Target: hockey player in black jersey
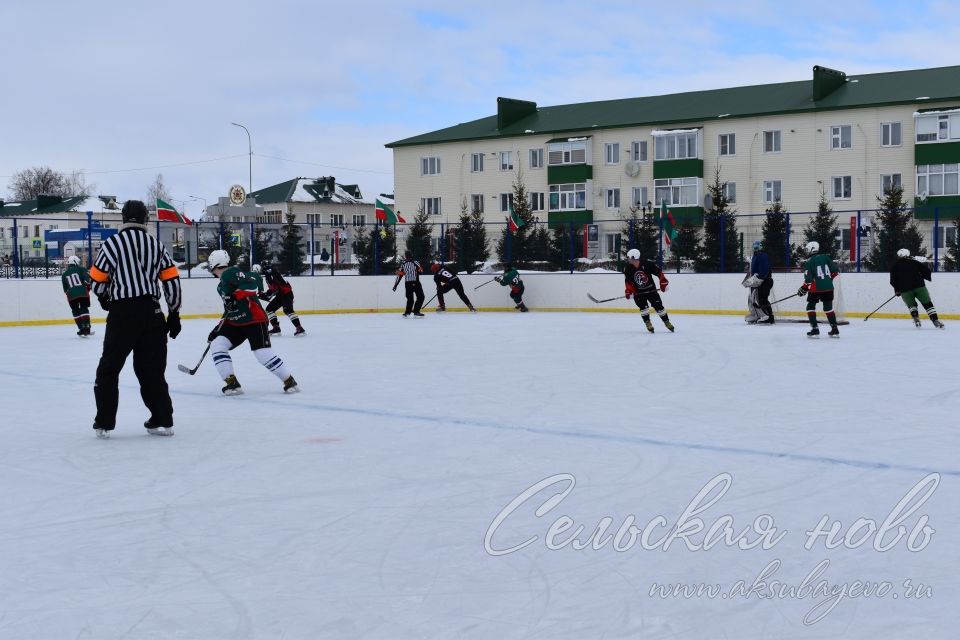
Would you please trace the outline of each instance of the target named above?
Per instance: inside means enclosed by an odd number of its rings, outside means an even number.
[[[437,295],[438,303],[437,312],[442,312],[446,311],[443,295],[453,289],[471,312],[477,312],[471,302],[464,292],[463,286],[457,275],[450,269],[438,263],[435,263],[430,266],[437,289]]]
[[[659,283],[659,291],[665,292],[669,284],[661,269],[652,261],[642,259],[639,249],[632,249],[627,252],[628,262],[624,270],[625,280],[625,297],[633,300],[640,310],[646,327],[649,332],[654,332],[654,327],[649,316],[649,306],[653,307],[669,331],[673,332],[674,328],[663,305],[653,277],[657,276]]]

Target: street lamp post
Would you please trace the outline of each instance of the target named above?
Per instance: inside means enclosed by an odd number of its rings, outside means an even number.
[[[248,185],[248,193],[252,192],[252,145],[250,133],[248,129],[244,125],[237,123],[233,122],[232,125],[240,127],[246,132],[248,139],[249,170]]]
[[[204,215],[200,217],[204,217],[206,213],[207,205],[207,201],[205,198],[196,196],[188,195],[188,197],[196,200],[200,200],[203,202],[204,208]]]

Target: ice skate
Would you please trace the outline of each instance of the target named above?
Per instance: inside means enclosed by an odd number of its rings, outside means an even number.
[[[834,325],[828,333],[828,336],[832,338],[839,338],[839,332],[838,327]]]
[[[425,317],[425,315],[423,313],[419,312],[414,312],[413,315],[414,317],[421,318]]]
[[[275,326],[270,329],[269,334],[272,335],[277,335],[281,334],[281,329],[279,326]]]
[[[664,325],[670,332],[674,332],[675,328],[669,320],[664,320]]]
[[[298,326],[295,331],[294,336],[300,336],[305,334],[306,333],[305,329],[301,326]]]
[[[935,327],[941,329],[945,329],[945,325],[938,319],[932,321]]]
[[[291,374],[287,379],[283,381],[283,389],[284,393],[296,393],[300,391],[297,382]]]
[[[143,424],[149,435],[162,436],[173,436],[174,432],[173,427],[154,426],[148,421]]]
[[[922,324],[918,316],[912,316],[913,323],[915,327],[919,328],[923,325]]]
[[[437,313],[446,312],[446,310],[445,306],[441,305],[442,306],[438,306],[436,310]]]
[[[225,395],[238,395],[242,393],[242,389],[240,384],[235,375],[231,374],[223,381],[226,383],[221,392]]]
[[[807,333],[808,338],[817,339],[819,338],[820,332],[819,328],[818,327],[814,327],[809,331]]]
[[[519,310],[522,312],[528,312],[529,310],[524,303],[521,302],[518,306]]]
[[[650,333],[654,333],[655,331],[654,327],[652,323],[648,318],[644,318],[644,323],[646,328]]]
[[[102,439],[110,439],[110,430],[99,428],[95,428],[95,433],[97,438]]]
[[[475,313],[477,312],[477,309],[471,305],[471,306],[468,307],[469,311]]]

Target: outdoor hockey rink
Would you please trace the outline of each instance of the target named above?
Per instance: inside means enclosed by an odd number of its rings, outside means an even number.
[[[118,428],[106,442],[94,437],[92,385],[103,333],[82,341],[71,326],[0,328],[5,428],[0,464],[3,492],[0,528],[0,639],[518,638],[771,639],[955,639],[960,618],[960,433],[960,323],[917,329],[907,320],[852,319],[837,339],[808,340],[805,325],[746,326],[741,317],[671,315],[678,331],[646,334],[639,313],[446,313],[407,321],[398,314],[304,315],[307,337],[294,339],[288,320],[273,347],[288,363],[303,392],[289,396],[243,345],[232,354],[245,395],[226,398],[209,359],[193,378],[175,370],[178,363],[195,365],[214,320],[190,320],[171,348],[167,372],[175,407],[176,437],[150,437],[141,426],[145,416],[130,363],[123,372]],[[700,490],[713,481],[712,504],[675,527]],[[712,585],[716,591],[661,597],[655,585]],[[827,549],[824,536],[806,533],[839,523],[838,548]],[[504,512],[510,502],[543,480],[543,489]],[[695,550],[712,526],[716,534],[709,549]],[[823,580],[837,596],[808,593]],[[579,547],[567,544],[580,524]],[[911,504],[897,504],[915,488]]]

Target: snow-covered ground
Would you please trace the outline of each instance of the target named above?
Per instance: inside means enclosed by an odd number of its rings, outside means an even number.
[[[188,321],[172,346],[168,373],[176,414],[175,438],[149,437],[140,425],[145,418],[130,365],[123,374],[119,428],[107,442],[94,438],[92,385],[102,334],[80,341],[69,326],[1,329],[4,436],[0,465],[3,492],[0,531],[0,639],[127,638],[468,638],[823,639],[954,638],[960,621],[960,517],[958,443],[960,327],[914,329],[908,321],[853,321],[838,340],[807,340],[804,325],[745,326],[740,318],[673,316],[678,333],[645,333],[638,314],[450,314],[405,320],[394,314],[303,316],[307,337],[293,339],[286,319],[276,345],[304,389],[289,397],[243,346],[233,354],[246,395],[227,398],[209,360],[193,378],[176,371],[175,363],[195,364],[213,321]],[[825,517],[824,531],[837,523],[837,549],[813,532]],[[662,596],[659,586],[679,584],[702,593]],[[914,489],[910,505],[897,504]]]

